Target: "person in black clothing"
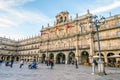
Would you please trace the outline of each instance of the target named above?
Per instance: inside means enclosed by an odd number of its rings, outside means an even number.
[[[78,69],[78,65],[77,58],[75,62],[76,68],[77,69]]]
[[[53,60],[50,61],[51,69],[53,69],[54,64]]]
[[[12,69],[14,61],[12,58],[11,61],[9,62],[11,62],[10,66]]]
[[[0,66],[2,64],[3,60],[1,58],[0,62]]]

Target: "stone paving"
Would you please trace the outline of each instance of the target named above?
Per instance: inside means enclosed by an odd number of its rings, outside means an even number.
[[[90,74],[92,73],[92,68],[88,66],[79,65],[79,68],[77,69],[76,70],[75,65],[71,65],[55,64],[55,65],[53,69],[50,69],[50,65],[49,67],[44,64],[40,64],[38,65],[38,69],[28,69],[28,63],[25,64],[20,70],[19,65],[18,63],[14,63],[13,68],[7,67],[3,64],[0,66],[0,80],[120,80],[120,68],[112,68],[106,67],[106,73],[109,75],[101,76],[97,75],[97,68],[96,70],[96,74],[94,75]]]

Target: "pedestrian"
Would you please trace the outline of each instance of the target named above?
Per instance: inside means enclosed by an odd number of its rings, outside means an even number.
[[[53,69],[54,64],[53,60],[50,61],[51,69]]]
[[[77,58],[75,62],[76,68],[77,69],[78,69],[78,65]]]
[[[3,61],[1,58],[0,63],[0,67]]]
[[[37,69],[37,65],[38,65],[37,61],[34,59],[32,63],[33,64],[28,65],[29,69],[34,69],[32,68]]]
[[[18,68],[22,68],[23,64],[24,66],[24,62],[23,58],[20,62],[20,67]]]
[[[97,63],[94,57],[92,59],[92,72],[93,70],[92,74],[95,74],[95,67],[97,64]]]
[[[14,59],[10,59],[12,60],[9,62],[11,62],[10,67],[12,68],[13,67]]]

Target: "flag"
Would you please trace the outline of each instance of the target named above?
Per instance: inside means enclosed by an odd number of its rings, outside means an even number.
[[[66,27],[66,32],[70,27],[68,24]]]
[[[55,31],[56,31],[60,28],[58,26],[55,26]]]

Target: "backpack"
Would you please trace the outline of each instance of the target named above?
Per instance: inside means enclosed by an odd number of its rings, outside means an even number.
[[[93,59],[93,62],[96,66],[97,64],[97,63],[95,59]]]

